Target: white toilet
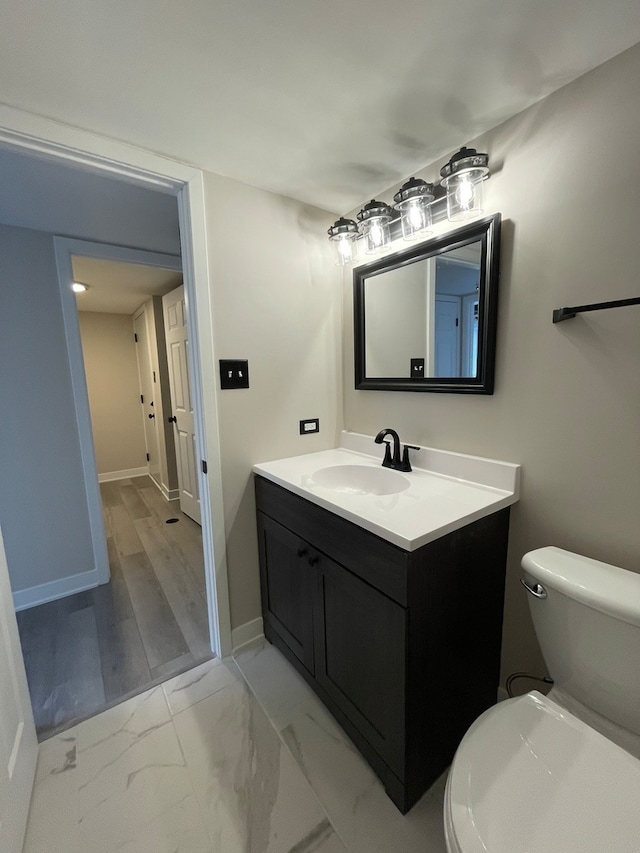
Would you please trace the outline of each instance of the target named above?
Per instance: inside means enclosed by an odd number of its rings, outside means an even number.
[[[448,853],[640,853],[640,575],[552,547],[546,547],[526,554],[522,562],[534,626],[554,684],[548,698],[536,692],[497,704],[475,721],[458,747],[447,781],[444,811],[445,833]]]

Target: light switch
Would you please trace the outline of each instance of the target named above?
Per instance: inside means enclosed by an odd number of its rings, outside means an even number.
[[[228,389],[249,388],[249,383],[248,360],[231,360],[221,359],[219,363],[220,369],[220,383],[221,389]]]
[[[424,378],[425,362],[425,358],[412,358],[410,361],[410,378],[415,379],[419,379]]]

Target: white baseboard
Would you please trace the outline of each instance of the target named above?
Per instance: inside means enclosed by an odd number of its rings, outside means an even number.
[[[177,500],[179,497],[179,489],[169,489],[165,484],[157,480],[151,473],[150,476],[151,479],[163,496],[167,501]]]
[[[142,467],[124,470],[108,472],[98,475],[98,480],[100,483],[132,478],[148,475],[148,469],[147,465]]]
[[[264,636],[263,623],[262,616],[232,629],[232,643],[233,655],[242,650],[242,648]]]
[[[96,569],[63,578],[43,584],[14,592],[13,597],[15,610],[20,611],[96,587],[100,584]]]

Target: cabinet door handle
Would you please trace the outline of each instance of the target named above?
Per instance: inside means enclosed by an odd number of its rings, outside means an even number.
[[[317,564],[319,561],[319,556],[317,555],[313,555],[308,558],[308,560],[309,566],[313,566]]]
[[[308,549],[305,547],[299,547],[297,551],[297,556],[300,558],[304,557],[308,553]]]

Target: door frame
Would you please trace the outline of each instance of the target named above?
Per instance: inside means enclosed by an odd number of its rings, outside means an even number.
[[[211,647],[221,657],[231,653],[232,649],[220,454],[213,317],[208,260],[203,171],[147,151],[0,104],[0,147],[52,161],[83,168],[92,172],[172,195],[177,198],[182,254],[182,268],[188,312],[190,334],[194,344],[191,355],[197,451],[200,459],[207,460],[208,475],[198,471],[203,519],[202,531]],[[82,375],[85,401],[75,398],[81,444],[87,445],[87,430],[93,451],[85,381]],[[97,482],[95,464],[89,479],[85,468],[85,481],[88,497]],[[72,375],[78,371],[78,352],[69,350]],[[98,532],[92,526],[91,532],[95,551]],[[100,535],[105,549],[103,524],[100,520]]]

